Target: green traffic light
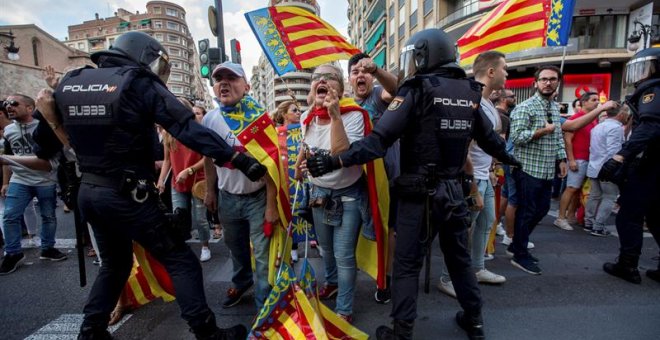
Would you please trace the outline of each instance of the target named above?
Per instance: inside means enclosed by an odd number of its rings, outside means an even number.
[[[209,67],[206,65],[202,65],[200,70],[202,77],[208,77],[210,72]]]

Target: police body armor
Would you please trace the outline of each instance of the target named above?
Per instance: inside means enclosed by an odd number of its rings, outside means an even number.
[[[439,178],[457,178],[460,174],[466,160],[468,147],[472,137],[474,119],[474,111],[478,108],[481,97],[481,85],[471,80],[446,78],[435,75],[416,76],[402,85],[415,92],[416,117],[408,127],[401,138],[401,155],[402,173],[419,173],[419,169],[434,163],[436,171],[435,175]]]
[[[72,71],[60,83],[56,92],[56,103],[62,115],[64,125],[69,135],[71,143],[77,154],[80,170],[84,172],[112,177],[120,177],[123,169],[127,168],[149,170],[153,168],[153,158],[154,119],[147,119],[152,112],[135,112],[136,107],[134,98],[125,98],[133,80],[144,71],[137,67],[125,66],[119,67],[92,69],[88,68]]]

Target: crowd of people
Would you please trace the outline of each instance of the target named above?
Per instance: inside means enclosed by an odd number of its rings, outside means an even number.
[[[463,309],[455,318],[471,339],[483,339],[482,299],[478,283],[505,284],[506,277],[486,269],[498,234],[512,265],[533,276],[543,273],[529,236],[549,211],[555,183],[566,182],[559,194],[559,212],[553,225],[568,232],[579,226],[595,236],[609,236],[606,224],[616,206],[622,207],[616,221],[622,245],[619,261],[604,265],[604,271],[634,283],[642,282],[637,268],[643,222],[660,243],[657,216],[641,200],[657,188],[658,122],[654,98],[657,86],[648,86],[629,102],[599,101],[598,93],[587,91],[574,100],[574,114],[565,120],[556,99],[563,72],[555,65],[541,65],[534,74],[534,95],[518,103],[515,92],[505,87],[508,74],[505,54],[494,51],[484,52],[473,61],[473,80],[456,63],[455,43],[440,29],[427,29],[413,35],[402,52],[399,78],[377,66],[367,54],[358,54],[349,59],[347,76],[335,63],[314,68],[307,112],[302,112],[295,98],[280,105],[272,117],[278,133],[278,160],[286,175],[286,190],[295,225],[304,225],[305,240],[318,242],[326,272],[317,297],[335,300],[335,313],[352,323],[360,242],[384,242],[385,279],[373,295],[376,303],[392,303],[393,327],[378,327],[377,339],[410,339],[413,335],[420,272],[436,234],[446,262],[437,289],[458,299]],[[57,170],[64,154],[75,152],[81,176],[78,208],[90,228],[101,265],[86,305],[79,339],[107,339],[107,324],[112,321],[133,261],[133,240],[162,264],[170,276],[182,314],[199,340],[245,338],[247,330],[241,325],[220,329],[206,301],[200,263],[210,260],[210,229],[221,229],[232,262],[232,283],[220,306],[231,309],[254,286],[255,314],[263,308],[274,283],[274,262],[297,260],[297,239],[291,252],[273,241],[282,221],[279,185],[260,154],[243,138],[246,127],[264,111],[249,94],[250,87],[241,65],[225,61],[212,71],[216,109],[210,110],[173,96],[164,85],[170,70],[163,47],[147,34],[132,32],[121,35],[110,49],[91,55],[98,68],[75,69],[53,84],[54,93],[42,90],[36,99],[15,93],[4,100],[0,117],[5,155],[2,186],[4,255],[0,275],[12,274],[26,258],[21,249],[21,226],[26,209],[36,196],[41,216],[41,260],[62,261],[67,257],[55,248]],[[166,191],[171,192],[171,213],[187,216],[201,243],[200,256],[194,255],[180,233],[166,219],[157,196]],[[65,91],[66,85],[86,86],[95,82],[120,84],[115,93],[76,94]],[[109,114],[82,117],[75,114],[80,105],[96,105]],[[371,186],[379,169],[384,171],[388,183],[382,191]],[[642,73],[632,84],[638,86],[658,75]],[[383,230],[378,229],[382,211],[390,210]],[[660,266],[646,275],[660,282]],[[159,136],[164,150],[154,151]],[[154,165],[159,155],[163,160],[157,172]],[[382,158],[375,166],[361,166]],[[346,75],[351,89],[344,89]]]

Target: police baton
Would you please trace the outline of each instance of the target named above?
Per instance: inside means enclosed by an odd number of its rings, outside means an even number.
[[[427,234],[425,248],[426,246],[425,268],[424,291],[428,295],[430,291],[430,277],[431,255],[431,251],[434,235],[431,230],[431,226],[430,222],[431,212],[430,201],[435,193],[436,173],[436,164],[430,163],[425,166],[427,171],[427,189],[428,191],[426,199],[425,208],[426,230]]]
[[[86,287],[86,273],[84,249],[84,243],[83,236],[84,232],[85,224],[82,219],[77,203],[73,209],[74,213],[74,220],[76,240],[76,245],[78,261],[79,277],[80,287]]]

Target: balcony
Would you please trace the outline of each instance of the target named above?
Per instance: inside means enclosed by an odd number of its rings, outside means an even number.
[[[376,24],[372,25],[365,35],[365,42],[364,51],[368,54],[372,55],[373,52],[380,47],[385,44],[386,24],[385,17],[384,15],[376,22]]]
[[[385,4],[385,0],[373,0],[369,5],[369,6],[366,13],[365,18],[367,21],[376,22],[383,16],[385,15],[386,8]]]

